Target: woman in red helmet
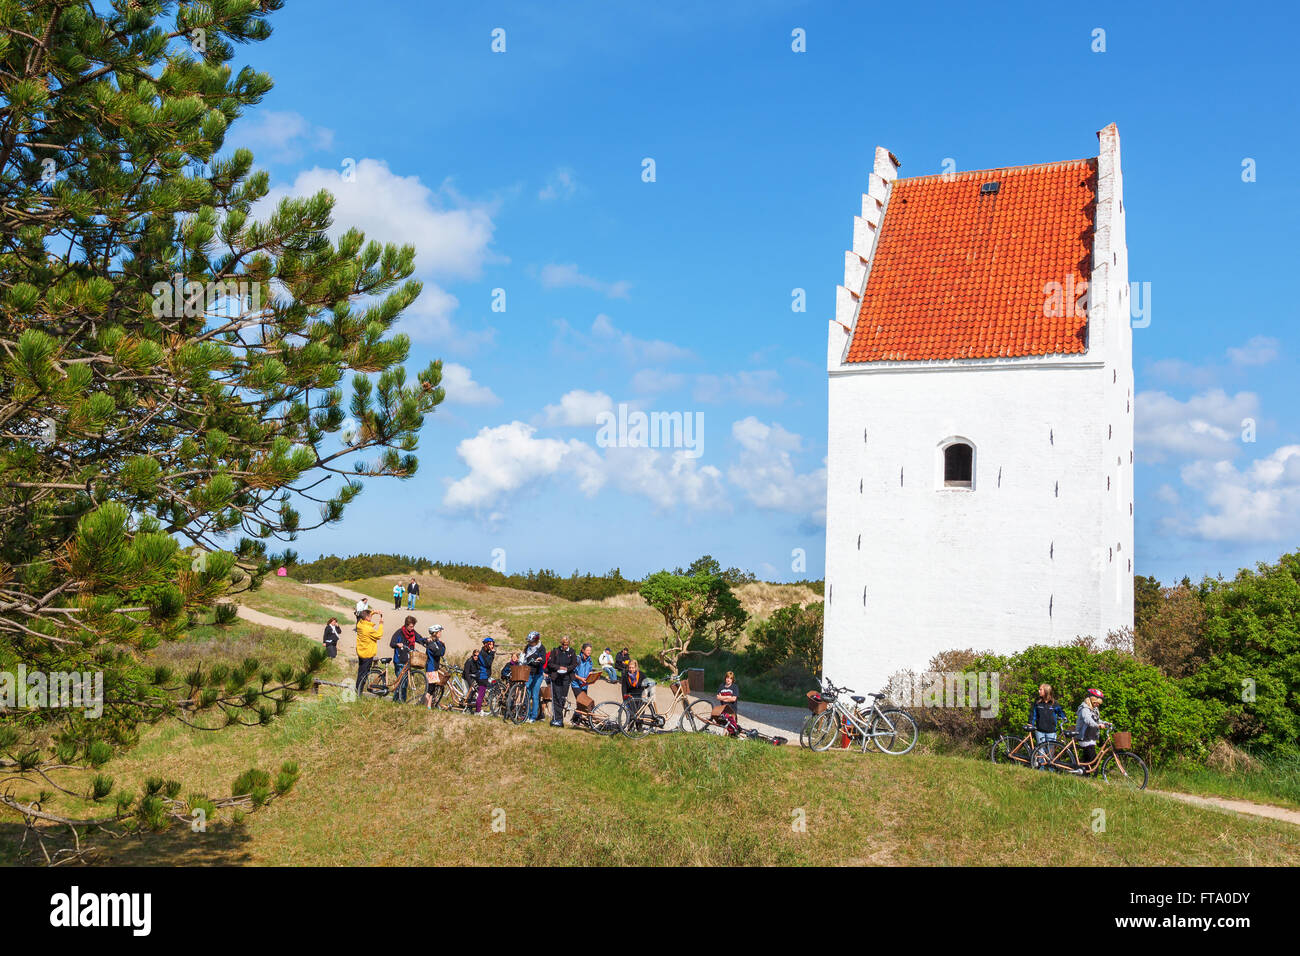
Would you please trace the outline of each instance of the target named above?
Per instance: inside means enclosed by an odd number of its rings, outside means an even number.
[[[1098,689],[1090,688],[1086,691],[1084,701],[1080,705],[1077,712],[1076,727],[1077,743],[1080,761],[1086,771],[1088,765],[1095,762],[1097,744],[1102,723],[1099,717],[1099,707],[1105,695]]]

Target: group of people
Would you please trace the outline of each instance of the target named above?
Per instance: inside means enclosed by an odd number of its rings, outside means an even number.
[[[1095,688],[1089,688],[1076,712],[1075,732],[1080,762],[1085,765],[1094,762],[1101,728],[1106,725],[1100,718],[1099,710],[1104,697],[1103,691]],[[1052,686],[1043,682],[1038,688],[1037,698],[1030,704],[1029,723],[1032,727],[1036,745],[1048,740],[1056,741],[1059,722],[1066,719],[1066,712],[1056,700]]]
[[[420,587],[416,579],[412,578],[405,586],[399,582],[394,585],[393,590],[394,610],[400,610],[403,597],[407,602],[407,610],[414,610],[420,591]]]
[[[539,631],[529,632],[523,651],[511,654],[510,662],[530,669],[525,689],[529,724],[542,718],[541,690],[544,681],[551,686],[551,726],[562,726],[565,701],[571,692],[580,703],[587,687],[600,679],[619,684],[625,704],[639,703],[653,682],[646,678],[626,646],[614,655],[607,646],[597,660],[593,660],[593,645],[586,641],[576,651],[567,635],[550,651],[543,645]],[[416,618],[408,613],[402,625],[389,639],[393,665],[398,674],[406,668],[417,645],[425,648],[425,706],[433,705],[428,689],[433,674],[439,670],[448,650],[441,638],[442,625],[431,625],[424,636],[418,632]],[[384,632],[382,612],[370,608],[368,598],[362,598],[355,607],[358,663],[355,686],[360,695],[370,674]],[[487,636],[460,669],[468,690],[468,709],[485,716],[484,699],[491,682],[496,658],[496,641]],[[323,641],[328,657],[336,657],[341,630],[336,617],[326,623]],[[420,586],[413,580],[404,588],[400,583],[394,587],[395,609],[400,609],[400,598],[404,592],[412,609]],[[400,679],[392,699],[405,703],[411,691],[409,673]],[[575,707],[572,723],[579,724],[584,706]]]

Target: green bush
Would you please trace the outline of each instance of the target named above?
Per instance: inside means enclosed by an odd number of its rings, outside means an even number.
[[[821,672],[822,658],[824,604],[819,601],[804,606],[796,604],[780,608],[768,618],[757,623],[751,632],[749,651],[754,669],[761,670],[776,668],[791,662],[806,672],[816,674]]]
[[[1011,656],[981,655],[972,662],[971,670],[996,672],[999,682],[999,710],[993,735],[1004,733],[1022,733],[1030,705],[1040,683],[1052,684],[1059,703],[1073,715],[1088,688],[1097,687],[1105,695],[1101,710],[1102,719],[1133,734],[1134,748],[1155,763],[1177,756],[1203,757],[1223,725],[1226,710],[1220,701],[1197,699],[1178,681],[1165,676],[1153,666],[1139,662],[1131,655],[1117,650],[1092,651],[1085,647],[1036,645]]]

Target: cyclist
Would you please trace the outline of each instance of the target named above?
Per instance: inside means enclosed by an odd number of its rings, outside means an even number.
[[[640,708],[643,695],[648,682],[639,668],[639,663],[636,659],[628,658],[620,683],[624,703],[627,710],[628,719],[631,720]]]
[[[1097,744],[1102,723],[1099,717],[1099,707],[1104,697],[1103,692],[1095,688],[1089,688],[1086,692],[1084,700],[1078,708],[1076,724],[1077,746],[1081,763],[1086,765],[1095,761]]]
[[[383,613],[367,609],[360,615],[357,626],[356,644],[358,659],[358,666],[356,682],[356,693],[360,695],[374,660],[379,641],[383,635]]]
[[[442,659],[446,653],[446,648],[440,636],[444,626],[435,624],[428,627],[428,637],[417,637],[416,641],[422,644],[426,649],[426,660],[425,675],[426,687],[424,704],[427,708],[431,707],[432,699],[428,689],[431,675],[439,669]]]
[[[554,727],[561,727],[565,700],[568,695],[573,671],[578,661],[577,655],[570,646],[570,638],[566,635],[561,638],[560,646],[552,650],[546,661],[546,670],[551,683],[552,695],[552,719],[549,724]]]
[[[584,643],[581,648],[576,664],[573,670],[574,679],[571,686],[575,701],[575,710],[570,724],[576,726],[581,724],[580,714],[581,706],[576,703],[578,698],[585,693],[594,666],[592,658],[592,644]]]
[[[530,676],[526,686],[526,693],[528,700],[528,723],[535,722],[540,715],[541,706],[540,701],[541,688],[544,676],[544,666],[546,662],[546,649],[541,641],[541,634],[537,631],[530,631],[522,658],[522,662],[530,667]]]
[[[395,672],[400,674],[409,660],[411,651],[419,637],[415,624],[417,619],[408,615],[405,619],[403,626],[395,632],[390,640],[390,646],[393,651],[393,663]],[[409,688],[409,672],[400,678],[393,696],[393,702],[406,702]]]
[[[495,640],[490,637],[484,637],[480,650],[474,655],[477,667],[476,680],[477,685],[473,692],[475,696],[474,713],[484,716],[488,716],[489,712],[482,709],[484,697],[491,681],[492,667],[495,654]]]
[[[732,736],[738,736],[740,732],[738,721],[738,686],[735,681],[734,672],[728,670],[716,696],[723,709],[721,716],[727,725],[727,735]]]
[[[1032,725],[1035,744],[1039,744],[1047,740],[1057,740],[1058,721],[1064,719],[1066,715],[1062,707],[1056,702],[1051,685],[1044,683],[1039,685],[1037,698],[1031,703],[1028,722]]]

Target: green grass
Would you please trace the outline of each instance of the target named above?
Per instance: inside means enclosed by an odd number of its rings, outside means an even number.
[[[578,731],[520,727],[373,700],[305,699],[269,728],[230,728],[206,735],[172,724],[153,730],[140,748],[110,763],[104,771],[133,786],[150,773],[182,780],[186,789],[223,795],[239,772],[254,765],[274,770],[283,760],[298,760],[303,776],[294,791],[234,827],[222,826],[197,835],[182,827],[138,840],[104,841],[106,862],[123,864],[410,865],[585,863],[688,865],[828,864],[1069,865],[1300,865],[1300,842],[1292,825],[1219,813],[1146,794],[1114,792],[1103,784],[930,754],[894,759],[847,754],[825,754],[697,735],[667,734],[640,741],[600,739]],[[398,805],[405,820],[438,820],[438,832],[456,839],[430,839],[426,826],[392,830],[386,815]],[[1092,831],[1097,808],[1106,812],[1105,832]]]
[[[320,624],[323,630],[324,623],[331,617],[338,617],[342,620],[350,620],[350,615],[344,616],[348,602],[344,599],[318,589],[308,587],[292,580],[271,577],[265,580],[261,588],[234,595],[237,601],[246,606],[283,619]]]
[[[1161,768],[1159,788],[1201,795],[1240,799],[1300,809],[1300,754],[1278,756],[1261,756],[1256,758],[1257,764],[1253,769],[1240,769],[1232,772],[1211,768],[1197,763],[1185,762]]]

